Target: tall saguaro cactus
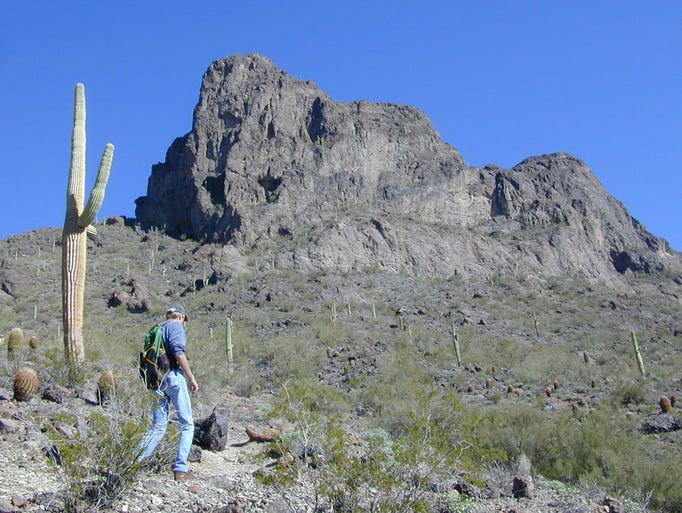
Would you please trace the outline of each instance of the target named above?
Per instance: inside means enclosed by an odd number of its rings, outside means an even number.
[[[87,234],[95,232],[91,224],[102,204],[112,162],[114,146],[108,143],[103,153],[96,181],[87,203],[84,208],[85,188],[86,135],[85,124],[86,115],[84,86],[78,82],[75,89],[74,123],[72,135],[72,146],[66,202],[66,214],[62,237],[62,298],[65,353],[68,359],[75,363],[84,361],[84,345],[82,336],[87,247]]]

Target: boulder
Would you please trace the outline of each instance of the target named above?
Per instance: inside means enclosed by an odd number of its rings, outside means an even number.
[[[213,451],[223,451],[226,445],[228,436],[228,429],[229,411],[227,405],[223,404],[215,407],[210,415],[205,419],[195,422],[194,443],[205,449]]]
[[[682,429],[682,420],[674,415],[670,414],[657,414],[650,416],[644,420],[641,427],[641,431],[648,434],[663,433],[670,432]]]

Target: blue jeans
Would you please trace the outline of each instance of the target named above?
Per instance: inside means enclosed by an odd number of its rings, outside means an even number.
[[[170,371],[161,390],[165,395],[159,399],[159,403],[152,413],[152,425],[143,438],[140,448],[142,452],[139,459],[144,460],[150,456],[162,439],[166,431],[168,422],[170,405],[172,404],[177,414],[179,426],[179,442],[177,454],[173,467],[174,471],[188,472],[188,458],[194,435],[194,426],[192,414],[190,397],[183,371],[178,367]]]

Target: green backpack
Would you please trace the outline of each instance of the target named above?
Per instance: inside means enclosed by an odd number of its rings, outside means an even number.
[[[170,361],[166,351],[163,339],[163,327],[161,323],[152,327],[145,336],[143,350],[140,354],[139,369],[139,373],[148,390],[158,391],[163,383],[170,368]]]

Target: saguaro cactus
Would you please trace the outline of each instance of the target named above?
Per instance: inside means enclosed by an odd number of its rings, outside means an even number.
[[[633,348],[640,373],[642,377],[646,377],[646,373],[643,362],[637,339],[635,332],[631,330],[631,336],[633,344]]]
[[[82,335],[87,246],[87,233],[94,234],[94,229],[91,225],[103,201],[113,156],[114,145],[108,143],[104,149],[95,185],[84,208],[85,188],[86,137],[85,124],[86,116],[84,86],[78,83],[75,90],[74,123],[72,137],[71,159],[67,191],[65,220],[62,237],[62,287],[64,342],[66,357],[76,364],[84,360],[84,348]]]

